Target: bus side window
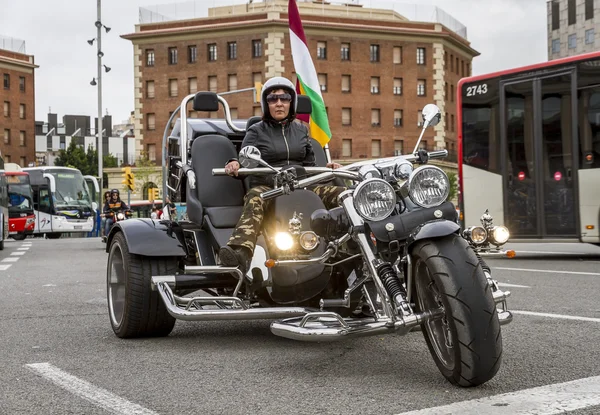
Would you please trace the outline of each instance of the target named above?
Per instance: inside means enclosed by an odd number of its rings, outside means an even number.
[[[39,194],[39,210],[42,212],[51,214],[52,212],[50,200],[50,193],[48,189],[40,189]]]

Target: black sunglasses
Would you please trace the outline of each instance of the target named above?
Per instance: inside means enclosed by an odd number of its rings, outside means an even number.
[[[266,99],[269,104],[271,104],[276,103],[280,99],[283,103],[287,103],[291,102],[292,97],[290,93],[285,93],[283,94],[269,94]]]

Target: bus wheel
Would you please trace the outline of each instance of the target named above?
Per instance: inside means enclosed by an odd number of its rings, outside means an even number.
[[[12,238],[17,241],[21,241],[26,239],[26,235],[24,234],[16,234],[11,236],[13,237]]]
[[[158,292],[151,289],[151,275],[173,275],[178,271],[177,259],[166,257],[154,258],[130,254],[123,233],[119,232],[112,238],[109,254],[107,270],[107,295],[110,323],[115,334],[121,338],[148,337],[160,337],[169,335],[175,324],[175,319],[169,313]]]
[[[48,239],[58,239],[60,238],[62,234],[60,233],[47,233],[46,235]]]

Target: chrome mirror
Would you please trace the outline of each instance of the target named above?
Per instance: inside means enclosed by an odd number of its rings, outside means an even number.
[[[257,147],[253,146],[247,146],[242,148],[239,154],[239,162],[242,167],[249,168],[254,168],[258,166],[262,160],[260,151]]]
[[[434,104],[428,104],[423,107],[422,113],[424,124],[424,128],[437,125],[441,119],[441,112],[438,106]]]

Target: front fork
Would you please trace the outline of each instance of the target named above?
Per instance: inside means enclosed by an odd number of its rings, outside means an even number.
[[[358,244],[364,257],[364,262],[371,276],[381,300],[381,305],[383,313],[383,317],[390,319],[392,325],[400,317],[405,317],[414,314],[403,289],[400,288],[400,282],[395,272],[391,275],[388,274],[393,271],[391,264],[387,264],[375,257],[367,238],[364,232],[356,232],[356,229],[364,229],[364,221],[354,207],[352,191],[345,191],[339,195],[339,200],[344,208],[352,225],[353,237]],[[363,284],[363,292],[367,298],[371,297]],[[369,301],[374,312],[378,313],[372,300]]]

